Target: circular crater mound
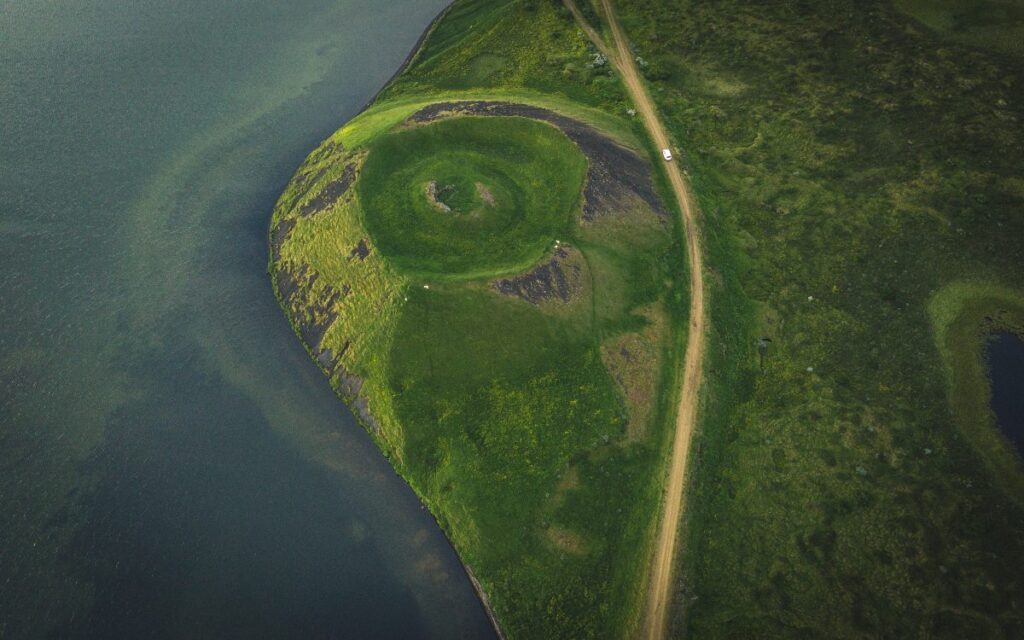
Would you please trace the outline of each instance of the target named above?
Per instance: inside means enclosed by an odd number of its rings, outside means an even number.
[[[539,259],[554,239],[568,230],[583,187],[587,163],[582,153],[562,132],[547,124],[519,117],[457,117],[390,133],[374,143],[365,162],[358,187],[367,227],[378,250],[402,271],[415,275],[481,276],[524,269]]]

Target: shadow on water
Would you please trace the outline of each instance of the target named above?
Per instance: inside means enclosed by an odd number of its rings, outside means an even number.
[[[1020,456],[1024,458],[1024,339],[1010,332],[997,332],[990,337],[986,350],[992,393],[991,405],[1001,431],[1016,449]]]

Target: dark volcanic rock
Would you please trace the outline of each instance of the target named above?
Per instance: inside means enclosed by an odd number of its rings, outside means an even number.
[[[317,358],[322,366],[330,373],[346,349],[335,356],[329,349],[322,348],[321,343],[324,336],[337,317],[335,307],[351,290],[347,285],[340,290],[327,285],[314,296],[313,287],[320,277],[315,272],[311,274],[308,265],[303,265],[293,271],[290,264],[280,264],[276,272],[278,294],[283,304],[287,309],[302,340]]]
[[[293,219],[282,219],[274,229],[271,235],[271,249],[274,262],[278,263],[280,259],[281,251],[284,242],[297,222]]]
[[[306,216],[317,213],[328,207],[344,195],[355,180],[355,164],[349,164],[345,168],[340,176],[326,185],[320,193],[311,199],[301,207],[300,214]]]
[[[568,303],[579,289],[582,272],[581,266],[573,261],[574,255],[564,246],[557,249],[553,257],[525,274],[511,278],[500,279],[493,283],[493,288],[504,295],[515,296],[535,305],[545,301],[557,299],[564,303]]]

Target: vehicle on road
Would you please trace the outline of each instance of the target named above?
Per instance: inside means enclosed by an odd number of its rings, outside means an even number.
[[[662,155],[665,161],[670,162],[672,161],[673,157],[671,152],[670,149],[666,148],[662,150]]]

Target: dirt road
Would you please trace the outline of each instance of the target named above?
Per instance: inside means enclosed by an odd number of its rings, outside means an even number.
[[[683,216],[683,229],[690,267],[690,327],[685,355],[682,386],[662,511],[653,556],[642,633],[643,637],[660,640],[666,636],[668,610],[671,603],[674,559],[683,504],[684,490],[690,443],[695,430],[705,348],[705,316],[703,266],[696,207],[679,167],[674,161],[666,166],[668,177]],[[659,150],[670,148],[669,139],[640,75],[626,37],[617,19],[611,0],[600,0],[614,41],[614,49],[609,56],[620,74],[644,124]],[[603,41],[585,21],[572,0],[565,1],[585,32],[602,52],[608,53]]]

